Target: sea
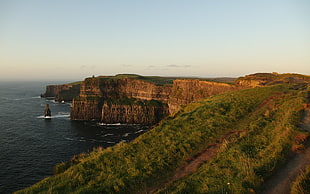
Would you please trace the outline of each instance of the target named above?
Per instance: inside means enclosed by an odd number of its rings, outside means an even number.
[[[116,144],[120,142],[128,142],[149,130],[149,126],[138,125],[106,124],[93,121],[74,121],[70,120],[70,103],[59,103],[51,99],[40,98],[40,94],[45,92],[45,86],[49,84],[61,84],[69,82],[55,83],[57,82],[0,82],[0,194],[10,193],[30,186],[46,177],[53,175],[54,166],[58,163],[64,162],[70,160],[74,155],[91,151],[95,148],[100,146],[105,148]],[[46,120],[43,115],[46,104],[49,104],[52,115],[51,120]]]

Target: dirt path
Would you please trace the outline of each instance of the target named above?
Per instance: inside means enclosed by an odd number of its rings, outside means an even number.
[[[296,179],[298,175],[300,175],[301,171],[304,170],[307,165],[310,165],[310,141],[309,139],[307,143],[305,146],[305,150],[300,153],[296,154],[291,160],[289,160],[287,164],[280,169],[264,183],[263,187],[263,191],[262,194],[289,194],[292,184]],[[302,128],[305,130],[310,131],[310,108],[306,108],[305,115],[303,121]]]
[[[187,175],[196,171],[201,164],[213,158],[217,152],[220,145],[221,144],[215,144],[209,145],[208,148],[201,152],[193,159],[187,164],[182,167],[176,172],[171,181],[174,181],[186,176]]]
[[[191,158],[186,159],[185,163],[175,172],[172,178],[167,181],[160,183],[163,185],[167,186],[171,184],[175,181],[188,175],[195,172],[202,164],[208,161],[214,157],[217,153],[222,145],[225,144],[229,143],[231,141],[236,137],[241,137],[239,136],[243,134],[248,132],[245,130],[234,130],[228,132],[221,137],[222,138],[215,141],[217,143],[210,144],[203,150],[195,155]],[[148,193],[156,193],[158,188],[159,187],[155,187],[153,188],[149,188],[147,192]]]
[[[227,142],[231,140],[229,139],[236,136],[240,136],[241,133],[245,133],[248,131],[242,130],[233,130],[235,131],[230,131],[225,134],[221,139],[216,141],[217,143],[212,144],[208,145],[206,149],[200,152],[191,158],[187,160],[187,163],[183,165],[180,169],[176,171],[171,181],[172,182],[179,179],[184,177],[194,172],[200,167],[202,163],[204,163],[208,161],[214,157],[218,151],[221,145],[224,144],[229,143]]]

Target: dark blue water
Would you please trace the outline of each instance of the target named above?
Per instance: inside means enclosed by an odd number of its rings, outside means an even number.
[[[135,138],[149,129],[147,126],[131,125],[101,125],[95,122],[88,122],[70,121],[69,117],[70,111],[70,103],[57,103],[52,100],[47,100],[39,97],[40,94],[44,92],[46,83],[22,82],[24,83],[0,83],[0,193],[10,193],[29,186],[46,177],[52,175],[55,164],[69,160],[75,155],[83,152],[87,152],[98,146],[109,147],[121,141],[129,141]],[[47,102],[52,112],[52,120],[46,120],[42,116]]]

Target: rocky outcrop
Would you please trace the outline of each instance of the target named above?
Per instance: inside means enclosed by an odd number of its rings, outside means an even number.
[[[178,80],[174,80],[171,93],[170,95],[168,104],[169,108],[169,113],[172,114],[176,113],[181,107],[181,105],[185,105],[190,103],[196,101],[218,94],[239,89],[240,88],[232,84],[220,83],[206,81],[196,80],[186,80],[176,79]]]

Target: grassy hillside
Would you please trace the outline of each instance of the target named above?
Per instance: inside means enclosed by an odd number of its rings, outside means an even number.
[[[194,192],[199,193],[245,193],[259,190],[259,186],[267,176],[271,174],[278,164],[285,159],[286,154],[292,147],[294,136],[301,132],[295,126],[301,115],[303,104],[306,100],[307,90],[307,85],[303,84],[282,85],[236,91],[212,97],[200,102],[190,104],[172,118],[165,120],[148,132],[139,137],[130,143],[122,143],[106,149],[99,148],[90,153],[76,156],[69,162],[60,164],[55,167],[55,175],[47,178],[29,188],[22,190],[16,193],[137,193],[141,192],[180,193]],[[211,144],[220,144],[217,154],[209,161],[201,165],[196,172],[182,178],[172,181],[176,171],[193,159],[203,150]],[[241,131],[235,135],[233,131]]]

